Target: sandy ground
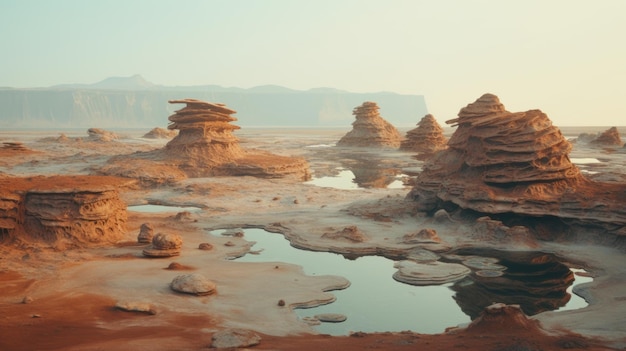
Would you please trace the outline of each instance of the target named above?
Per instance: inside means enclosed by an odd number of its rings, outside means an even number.
[[[190,179],[153,189],[127,189],[121,194],[129,206],[149,203],[200,207],[203,209],[179,220],[174,213],[147,214],[129,211],[128,230],[125,240],[114,247],[106,246],[63,251],[33,243],[17,247],[0,245],[0,350],[199,350],[209,346],[213,332],[226,328],[241,328],[255,331],[263,337],[256,350],[357,350],[366,349],[403,350],[407,349],[440,350],[460,349],[493,350],[545,350],[571,348],[594,350],[626,348],[626,268],[623,251],[587,242],[534,242],[512,247],[510,242],[480,242],[482,246],[544,250],[556,253],[571,266],[585,268],[594,278],[594,282],[578,286],[576,292],[590,303],[587,308],[561,312],[545,312],[534,316],[547,332],[539,335],[524,330],[460,331],[434,335],[415,334],[410,332],[362,334],[337,338],[319,334],[293,312],[293,306],[327,303],[335,299],[331,290],[348,284],[345,278],[337,276],[306,276],[299,266],[279,262],[243,263],[224,259],[248,252],[251,244],[245,238],[212,236],[209,231],[224,228],[255,227],[281,233],[293,243],[313,249],[357,253],[394,252],[407,249],[407,245],[399,243],[401,236],[425,228],[435,229],[442,240],[452,247],[475,245],[477,239],[468,234],[468,224],[457,221],[438,221],[414,212],[404,198],[410,188],[376,188],[353,190],[325,188],[288,179],[259,179],[251,177],[217,177]],[[89,174],[91,168],[103,164],[110,156],[149,150],[163,146],[166,140],[148,140],[137,138],[146,131],[128,131],[120,141],[104,143],[59,143],[52,140],[59,135],[52,133],[0,133],[0,141],[21,141],[32,151],[21,155],[0,154],[0,171],[10,175],[27,176],[42,174]],[[368,163],[388,165],[388,169],[418,170],[421,164],[406,153],[391,151],[338,150],[329,147],[347,131],[341,130],[252,130],[237,132],[243,147],[261,149],[280,154],[306,157],[315,176],[337,174],[339,167],[348,168]],[[156,232],[173,232],[183,236],[184,244],[181,256],[161,259],[146,259],[141,253],[145,246],[135,243],[140,225],[147,222],[154,226]],[[168,286],[174,276],[189,272],[201,273],[217,283],[217,294],[202,297],[173,293]],[[626,168],[626,154],[603,150],[591,150],[576,146],[571,157],[594,157],[609,161],[596,164],[593,170],[619,181]],[[355,224],[368,239],[362,243],[325,239],[321,235]],[[119,302],[150,304],[155,314],[120,311],[113,307]],[[199,250],[198,244],[207,242],[214,246],[211,251]],[[179,269],[167,269],[172,262],[180,263]],[[22,303],[25,296],[32,298],[31,303]],[[278,300],[284,300],[287,306],[278,306]]]

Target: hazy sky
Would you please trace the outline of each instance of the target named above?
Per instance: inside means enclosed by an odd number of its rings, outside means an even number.
[[[460,108],[487,92],[497,94],[509,111],[544,110],[556,125],[626,125],[626,0],[427,0],[170,0],[0,0],[0,86],[37,87],[68,83],[94,83],[107,77],[139,74],[152,83],[167,85],[191,85],[210,84],[247,88],[259,85],[272,84],[303,90],[318,87],[330,87],[356,92],[390,91],[399,93],[424,95],[430,112],[441,122],[456,117]]]

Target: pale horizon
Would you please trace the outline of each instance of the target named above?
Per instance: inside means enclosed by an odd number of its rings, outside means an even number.
[[[19,88],[46,87],[61,84],[92,84],[109,77],[125,77],[139,74],[152,83],[169,86],[213,85],[244,88],[266,85],[276,85],[298,90],[326,87],[360,93],[386,91],[401,94],[424,95],[429,112],[442,124],[456,116],[459,110],[485,93],[496,94],[508,110],[513,112],[540,109],[558,126],[622,126],[626,116],[626,47],[621,37],[626,31],[626,0],[606,0],[598,2],[557,0],[545,2],[535,0],[520,2],[467,1],[455,0],[435,2],[403,0],[385,1],[378,0],[302,1],[296,0],[164,1],[144,0],[122,1],[71,1],[0,0],[0,44],[5,49],[0,58],[0,86]]]

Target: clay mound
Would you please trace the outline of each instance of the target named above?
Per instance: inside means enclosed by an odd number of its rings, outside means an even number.
[[[365,102],[353,110],[353,114],[357,119],[352,123],[353,129],[345,135],[337,142],[337,146],[360,147],[387,147],[396,148],[400,146],[402,136],[394,126],[382,118],[378,112],[379,108],[375,102]]]
[[[623,145],[619,131],[616,127],[612,127],[607,130],[601,133],[594,139],[590,141],[590,144],[600,146],[621,146]]]
[[[170,139],[175,137],[178,133],[176,130],[170,130],[162,128],[156,127],[150,131],[142,136],[142,138],[153,139]]]
[[[448,142],[448,149],[440,152],[427,161],[408,198],[417,201],[419,210],[436,211],[443,202],[451,202],[461,207],[484,213],[511,213],[540,216],[548,215],[567,218],[615,223],[623,226],[626,222],[626,212],[624,204],[626,200],[626,187],[617,185],[595,183],[583,177],[577,167],[571,163],[568,154],[572,147],[544,113],[539,110],[512,113],[507,111],[495,95],[486,94],[460,111],[458,118],[445,122],[459,126]]]
[[[447,141],[443,134],[443,130],[432,114],[427,114],[418,122],[417,127],[407,132],[406,137],[401,143],[400,150],[417,152],[420,158],[425,158],[440,150],[445,149]]]
[[[112,132],[107,131],[99,128],[89,128],[88,131],[88,137],[90,141],[99,141],[106,142],[115,140],[119,139],[118,135]]]
[[[494,303],[484,309],[480,316],[472,321],[465,330],[471,333],[482,333],[480,332],[490,333],[494,330],[505,331],[517,331],[521,330],[530,331],[541,334],[544,333],[540,326],[538,321],[530,319],[525,315],[519,306],[515,305],[508,305],[500,303]]]
[[[17,240],[29,238],[44,241],[59,247],[66,245],[79,245],[91,243],[112,243],[121,239],[125,233],[126,219],[126,204],[119,198],[118,187],[130,185],[129,181],[121,178],[90,176],[61,176],[45,177],[41,176],[25,178],[10,177],[0,178],[0,236],[2,240]]]

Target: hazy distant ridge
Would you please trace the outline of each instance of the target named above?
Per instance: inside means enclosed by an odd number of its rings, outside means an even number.
[[[236,111],[237,125],[243,126],[326,127],[345,126],[349,128],[354,119],[351,110],[365,101],[377,101],[382,116],[396,126],[414,126],[427,112],[424,97],[419,95],[404,95],[386,92],[370,93],[353,93],[330,88],[319,88],[303,91],[272,85],[261,86],[248,89],[223,87],[212,85],[180,87],[169,87],[152,84],[138,75],[130,77],[114,77],[92,84],[69,84],[43,88],[22,89],[0,88],[0,128],[80,128],[84,127],[119,128],[149,128],[168,125],[167,117],[184,105],[170,105],[167,100],[189,98],[224,103]]]

